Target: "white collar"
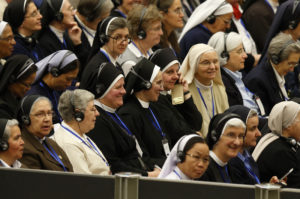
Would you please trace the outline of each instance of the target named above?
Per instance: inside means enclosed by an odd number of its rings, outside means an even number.
[[[115,113],[116,109],[114,109],[110,107],[109,107],[102,103],[97,100],[94,100],[94,104],[99,107],[106,111],[111,113]]]
[[[99,48],[102,50],[107,54],[112,64],[114,64],[116,67],[116,59],[115,59],[103,48]]]
[[[135,43],[131,43],[126,47],[137,57],[144,57],[148,59],[153,52],[151,48],[147,51],[146,56],[142,54],[140,50],[133,44]]]
[[[223,67],[224,70],[227,74],[236,79],[240,79],[241,81],[242,77],[242,73],[238,71],[236,71],[234,72],[229,69],[225,67]]]
[[[211,85],[207,86],[201,83],[195,78],[194,77],[196,87],[200,89],[205,90],[211,89],[213,85],[213,81],[211,81]]]
[[[20,168],[22,166],[21,162],[20,162],[17,160],[14,162],[12,166],[9,166],[4,160],[0,159],[0,164],[4,165],[3,166],[3,167],[10,168]]]
[[[213,151],[210,151],[209,154],[212,159],[220,166],[223,167],[227,165],[227,161],[226,163],[220,160],[217,156]]]
[[[285,80],[284,77],[279,75],[279,74],[273,65],[274,64],[271,64],[276,77],[277,81],[279,84],[280,85],[284,85],[285,84]]]
[[[63,37],[64,31],[59,30],[53,26],[51,25],[49,25],[49,27],[56,36],[57,36],[61,43],[63,43]]]
[[[148,102],[146,102],[138,98],[137,98],[143,108],[149,108],[150,103]]]

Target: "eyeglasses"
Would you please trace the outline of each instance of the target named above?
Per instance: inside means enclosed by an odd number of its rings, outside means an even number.
[[[299,65],[299,63],[297,62],[288,62],[288,66],[291,68],[293,68]]]
[[[33,18],[39,15],[40,15],[40,10],[36,10],[34,11],[30,14],[27,16],[24,17],[26,18],[31,18],[32,17]]]
[[[236,139],[240,140],[240,141],[244,139],[245,135],[243,134],[236,135],[233,133],[227,133],[229,134],[225,134],[221,135],[231,140],[236,140]]]
[[[2,40],[10,42],[14,41],[14,36],[12,35],[7,37],[1,38],[0,39],[1,40]]]
[[[235,51],[232,51],[240,55],[244,53],[245,53],[245,52],[244,48],[241,48]]]
[[[131,42],[131,38],[130,38],[127,36],[123,37],[119,35],[118,35],[114,37],[110,36],[107,36],[110,38],[117,41],[119,43],[121,43],[125,41],[125,42],[130,43]]]
[[[52,117],[54,113],[53,111],[48,111],[50,112],[41,112],[34,114],[32,114],[33,116],[40,119],[44,118],[48,117],[47,116],[52,118]]]
[[[230,25],[231,24],[231,20],[225,19],[222,17],[219,18],[222,19],[225,25]]]
[[[208,163],[209,161],[209,157],[203,157],[196,155],[186,153],[186,155],[192,157],[195,161],[200,162],[202,161],[204,163]]]
[[[178,15],[182,14],[184,12],[182,7],[180,7],[174,10],[171,11]]]

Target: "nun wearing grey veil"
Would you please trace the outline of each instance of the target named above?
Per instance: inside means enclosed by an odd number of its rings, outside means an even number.
[[[272,176],[276,176],[281,177],[286,173],[292,168],[294,169],[292,173],[288,176],[287,181],[287,186],[293,188],[300,188],[300,160],[299,151],[300,129],[300,105],[292,101],[284,101],[275,105],[271,111],[269,116],[268,125],[271,131],[272,132],[267,134],[261,138],[252,154],[253,158],[257,162],[260,173],[261,181],[268,181]]]
[[[60,95],[67,87],[71,86],[72,81],[76,78],[79,70],[79,63],[78,59],[75,54],[68,50],[60,50],[55,52],[35,64],[38,68],[37,74],[32,88],[28,91],[26,95],[41,95],[49,98],[52,104],[55,113],[53,116],[53,123],[60,123],[62,120],[57,108]]]

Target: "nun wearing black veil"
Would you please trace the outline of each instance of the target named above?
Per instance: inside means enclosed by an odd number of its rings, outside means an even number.
[[[183,80],[178,72],[180,64],[179,61],[174,52],[171,48],[163,48],[165,49],[160,49],[154,52],[149,59],[153,63],[160,67],[162,72],[163,87],[164,89],[159,96],[158,101],[153,103],[154,106],[157,107],[162,118],[168,118],[170,114],[174,115],[177,120],[177,124],[182,128],[184,128],[191,133],[195,133],[195,131],[200,131],[202,124],[202,117],[195,104],[189,90],[187,82]],[[175,86],[175,84],[179,84],[183,87],[182,94],[184,98],[183,102],[175,105],[172,104],[171,94],[172,90]]]
[[[94,103],[100,115],[96,120],[95,128],[90,131],[89,135],[101,150],[110,164],[112,173],[123,172],[133,172],[142,174],[144,176],[155,177],[159,174],[159,170],[155,169],[153,170],[154,165],[149,160],[149,156],[147,153],[143,153],[133,133],[129,129],[124,121],[119,116],[116,111],[119,107],[123,105],[123,95],[126,93],[124,87],[124,77],[119,70],[116,69],[113,64],[108,62],[106,63],[102,63],[98,70],[95,70],[91,76],[84,76],[82,77],[89,80],[89,84],[81,84],[80,87],[90,91],[95,95],[95,99]]]
[[[31,59],[25,55],[16,55],[9,58],[3,67],[3,69],[0,74],[0,118],[13,119],[17,117],[17,113],[20,100],[24,97],[25,93],[31,88],[31,85],[35,79],[37,67]]]
[[[57,108],[60,95],[62,91],[66,90],[67,87],[71,86],[72,82],[77,76],[79,69],[79,63],[78,59],[75,54],[68,50],[60,50],[50,55],[36,63],[38,69],[34,83],[32,87],[25,95],[41,95],[49,98],[52,104],[55,113],[53,116],[53,123],[60,123],[62,120]]]

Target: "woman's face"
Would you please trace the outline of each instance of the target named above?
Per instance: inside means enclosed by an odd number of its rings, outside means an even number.
[[[245,131],[245,129],[241,127],[229,127],[227,128],[226,128],[222,135],[220,137],[218,141],[213,148],[213,150],[218,157],[219,158],[224,162],[228,162],[231,159],[237,156],[238,153],[241,149],[242,148]]]
[[[280,76],[284,76],[287,75],[288,72],[290,72],[294,71],[294,69],[298,64],[300,57],[300,53],[292,52],[288,57],[288,59],[282,61],[277,65],[275,67],[276,71],[278,72]]]
[[[36,136],[40,138],[42,138],[48,135],[52,129],[52,119],[53,113],[51,105],[49,101],[44,99],[42,99],[38,101],[33,105],[31,112],[29,116],[30,118],[30,125],[25,127],[29,132]]]
[[[146,34],[146,38],[144,39],[145,43],[147,43],[150,48],[151,48],[156,45],[160,43],[160,39],[163,34],[162,30],[161,21],[155,21],[151,23],[147,29]]]
[[[170,67],[165,71],[162,74],[163,84],[164,90],[168,91],[169,90],[173,89],[175,84],[179,77],[178,75],[179,65],[177,62],[176,64],[175,64]]]
[[[261,133],[258,128],[259,123],[259,119],[258,116],[253,116],[247,120],[247,125],[246,123],[247,129],[247,131],[244,140],[244,147],[255,147],[257,143],[257,138],[261,136]]]
[[[16,43],[14,39],[14,36],[11,27],[7,24],[4,29],[2,33],[2,35],[0,35],[0,58],[4,58],[10,56],[12,54],[14,47],[14,46]]]
[[[245,59],[247,58],[247,54],[245,52],[242,44],[240,44],[240,45],[231,51],[229,53],[229,58],[226,65],[224,66],[234,72],[237,71],[238,71],[244,68]]]
[[[205,172],[209,164],[209,149],[207,145],[208,144],[200,143],[196,143],[191,149],[186,152],[185,157],[185,161],[181,163],[178,164],[178,166],[185,175],[192,179],[196,179],[201,177]]]
[[[218,72],[220,67],[217,53],[214,51],[210,52],[203,53],[202,55],[201,55],[197,69],[195,72],[195,78],[201,83],[205,85],[210,85],[212,80],[216,77],[217,72]]]
[[[122,78],[118,80],[105,96],[101,100],[104,104],[112,108],[116,109],[123,105],[123,96],[124,96],[126,92],[124,88],[124,78]]]
[[[70,4],[69,0],[64,0],[63,3],[61,11],[63,14],[63,18],[62,22],[67,29],[74,26],[75,22],[74,18],[75,14],[75,10],[73,6]]]
[[[94,105],[94,101],[92,100],[87,103],[87,106],[84,112],[84,120],[81,122],[79,122],[80,126],[81,131],[82,129],[82,133],[87,133],[93,129],[95,125],[97,115],[98,117],[99,115],[99,113]]]
[[[9,157],[14,159],[15,160],[19,159],[22,157],[24,148],[24,142],[22,138],[21,139],[21,134],[20,129],[18,125],[10,127],[10,136],[8,140],[9,147],[7,151],[4,153]]]
[[[144,94],[146,99],[147,99],[148,102],[153,102],[157,101],[161,91],[163,91],[163,87],[162,74],[163,73],[159,72],[153,81],[152,84],[151,88],[148,90],[144,90]]]
[[[169,7],[167,12],[163,12],[163,23],[165,26],[166,27],[172,29],[172,30],[178,28],[182,28],[184,24],[183,21],[184,14],[182,10],[182,5],[180,0],[174,0],[171,6]]]
[[[17,97],[21,98],[25,96],[26,92],[30,90],[31,86],[35,79],[36,75],[35,71],[34,73],[33,73],[25,79],[21,81],[18,81],[8,86],[9,89],[11,93]]]
[[[41,22],[42,16],[37,8],[33,2],[32,2],[28,5],[27,9],[23,22],[20,27],[22,28],[27,35],[25,36],[30,36],[35,32],[41,30],[42,26],[41,27]]]
[[[106,43],[104,48],[110,53],[110,55],[116,58],[123,53],[126,49],[129,42],[128,43],[129,37],[129,33],[128,28],[125,27],[125,28],[118,29],[114,31],[110,36],[109,34],[109,41]]]

